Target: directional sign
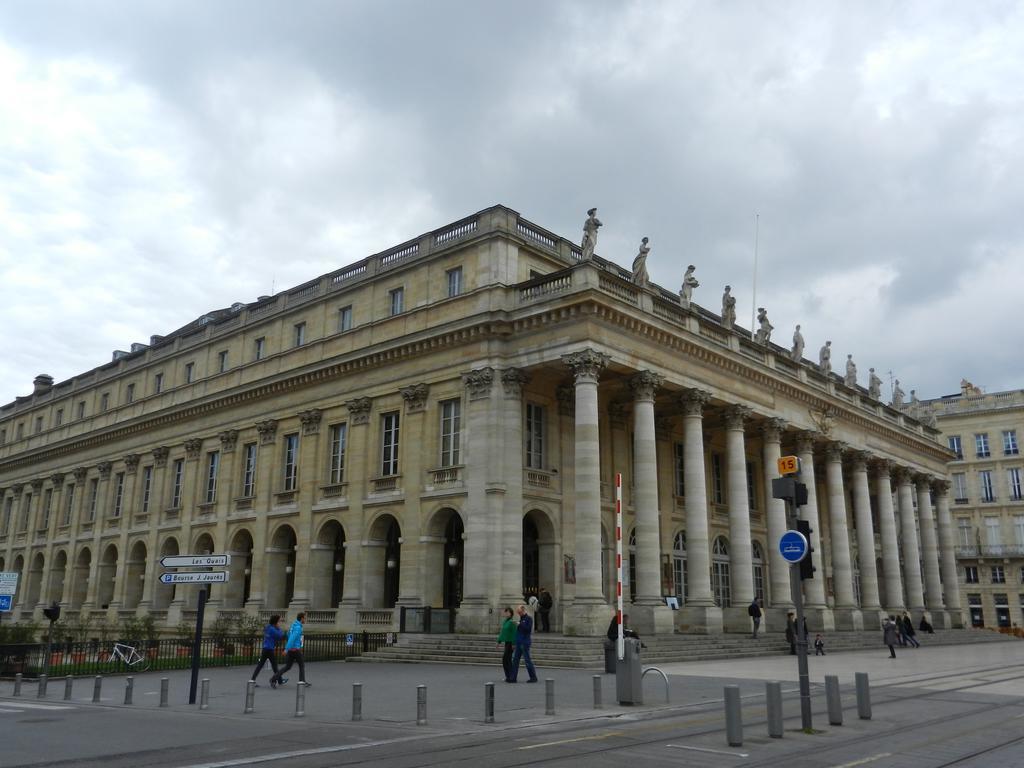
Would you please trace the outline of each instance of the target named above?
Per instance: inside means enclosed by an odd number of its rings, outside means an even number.
[[[19,577],[19,572],[0,572],[0,595],[12,595],[16,594]]]
[[[183,584],[190,583],[194,584],[211,583],[223,583],[228,581],[228,573],[225,571],[210,571],[206,572],[170,572],[161,574],[159,581],[164,584]]]
[[[11,595],[0,595],[0,612],[8,612],[12,610],[12,605],[13,599]]]
[[[791,474],[797,474],[800,470],[800,461],[798,457],[790,455],[792,456],[783,456],[777,459],[777,467],[779,474],[783,476]]]
[[[161,566],[166,568],[177,567],[213,567],[230,565],[231,557],[229,554],[212,554],[208,555],[190,555],[170,556],[162,557],[160,561]]]
[[[804,559],[808,551],[808,542],[805,536],[798,531],[792,530],[788,530],[780,537],[779,548],[783,558],[790,563],[797,563]]]

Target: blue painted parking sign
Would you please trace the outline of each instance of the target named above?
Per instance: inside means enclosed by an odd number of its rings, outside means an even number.
[[[798,531],[792,530],[788,530],[781,537],[779,543],[779,550],[785,560],[790,563],[797,563],[804,559],[808,551],[808,543],[806,537]]]
[[[0,595],[0,612],[9,612],[12,608],[12,604],[13,596],[9,595]]]

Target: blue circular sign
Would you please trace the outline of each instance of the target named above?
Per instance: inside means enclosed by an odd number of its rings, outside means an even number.
[[[807,554],[809,546],[806,537],[798,531],[792,530],[788,530],[781,537],[779,543],[779,549],[782,556],[787,562],[793,563],[797,563],[804,559]]]

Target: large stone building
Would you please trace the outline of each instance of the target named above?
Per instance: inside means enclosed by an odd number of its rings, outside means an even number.
[[[950,449],[955,455],[948,468],[951,480],[956,548],[959,572],[971,623],[975,626],[1024,626],[1024,462],[1020,453],[1018,435],[1024,434],[1024,391],[1018,390],[985,394],[965,380],[958,394],[921,402],[922,413],[934,417]]]
[[[747,631],[747,604],[762,595],[775,630],[790,603],[789,575],[775,544],[787,526],[785,508],[770,492],[779,454],[798,454],[811,493],[801,514],[811,522],[819,573],[804,585],[811,627],[876,627],[881,611],[929,611],[939,626],[962,623],[946,487],[947,449],[933,430],[873,398],[863,389],[680,298],[497,206],[276,295],[214,312],[65,382],[37,376],[33,393],[0,408],[0,569],[22,573],[15,615],[32,616],[54,600],[69,614],[101,611],[110,621],[148,611],[171,627],[194,608],[196,588],[160,584],[161,555],[225,551],[231,555],[230,582],[212,588],[211,609],[221,613],[307,610],[312,626],[397,627],[399,609],[455,608],[459,630],[493,631],[500,608],[545,585],[554,593],[554,628],[581,635],[604,632],[614,591],[614,475],[622,472],[631,616],[644,631]],[[681,610],[667,608],[665,596],[677,596]]]

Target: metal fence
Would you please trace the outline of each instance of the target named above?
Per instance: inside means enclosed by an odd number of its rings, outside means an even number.
[[[0,645],[0,677],[10,677],[20,673],[27,678],[35,677],[45,670],[51,677],[124,673],[136,673],[147,661],[149,671],[186,669],[191,667],[192,641],[172,639],[147,641],[98,641],[56,643],[51,646],[48,657],[46,643]],[[303,636],[303,654],[307,662],[345,659],[397,643],[399,635],[393,632],[359,632],[350,633],[308,634]],[[220,638],[204,637],[200,649],[200,663],[202,667],[249,665],[258,661],[262,648],[262,638],[228,636]],[[115,642],[134,647],[146,660],[137,666],[130,666],[113,654]],[[283,656],[283,643],[276,650]]]

